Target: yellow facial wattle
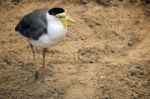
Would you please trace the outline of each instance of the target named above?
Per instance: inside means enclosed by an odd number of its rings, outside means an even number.
[[[56,17],[60,18],[65,28],[67,28],[70,24],[70,22],[73,22],[74,24],[75,21],[69,17],[66,13],[59,13],[61,14],[57,14]]]
[[[61,20],[65,28],[67,28],[70,24],[69,20],[68,20],[66,16],[65,18],[61,18]]]

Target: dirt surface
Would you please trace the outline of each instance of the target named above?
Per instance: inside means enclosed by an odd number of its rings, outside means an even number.
[[[0,0],[0,99],[150,99],[150,19],[149,0],[146,0],[143,4],[138,0],[70,0],[58,1],[48,0]],[[33,61],[31,50],[27,41],[24,37],[20,36],[14,29],[17,23],[22,16],[38,8],[52,7],[56,6],[60,6],[68,9],[70,14],[76,23],[69,27],[69,32],[65,40],[53,47],[49,48],[46,59],[46,68],[40,73],[47,76],[47,82],[35,81],[33,73],[36,67],[42,65],[42,53],[41,49],[36,49],[36,62]]]

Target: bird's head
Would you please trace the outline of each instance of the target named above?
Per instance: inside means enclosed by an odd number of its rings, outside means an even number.
[[[66,29],[68,26],[69,24],[70,26],[70,22],[73,22],[74,24],[75,21],[69,17],[69,16],[66,9],[64,9],[60,7],[57,7],[50,9],[49,12],[50,15],[54,15],[55,17],[60,18]]]

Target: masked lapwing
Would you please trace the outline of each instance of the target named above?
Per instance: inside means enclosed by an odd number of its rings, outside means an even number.
[[[74,22],[68,15],[67,10],[60,7],[53,7],[55,8],[47,9],[39,9],[35,10],[32,12],[26,15],[20,20],[15,29],[17,31],[22,35],[27,38],[31,46],[33,54],[34,59],[35,57],[35,55],[33,47],[40,48],[44,49],[43,50],[43,63],[42,67],[45,67],[45,60],[46,52],[48,48],[48,47],[53,46],[60,42],[66,35],[67,31],[67,27],[69,26],[70,22]],[[36,71],[35,76],[36,79],[38,76],[38,71]]]

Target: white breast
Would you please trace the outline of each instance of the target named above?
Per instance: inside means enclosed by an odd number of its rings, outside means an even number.
[[[37,40],[30,39],[31,44],[36,47],[41,48],[47,48],[47,47],[55,45],[61,41],[66,35],[67,30],[64,26],[60,19],[54,16],[50,15],[48,13],[46,14],[47,24],[47,32],[49,33],[44,34]]]

